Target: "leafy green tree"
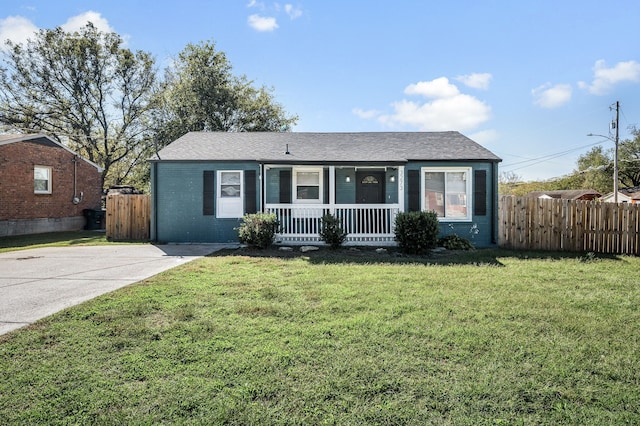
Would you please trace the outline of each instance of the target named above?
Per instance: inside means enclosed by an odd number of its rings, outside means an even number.
[[[622,187],[635,187],[640,186],[640,129],[633,129],[632,133],[634,137],[633,139],[625,140],[619,143],[619,179]]]
[[[104,168],[103,185],[126,183],[129,177],[146,162],[153,144],[149,128],[150,112],[153,107],[153,88],[157,78],[153,59],[150,54],[140,51],[135,52],[123,47],[123,40],[117,33],[102,33],[89,23],[77,32],[66,32],[60,28],[40,31],[23,45],[6,41],[7,54],[3,56],[0,68],[0,123],[8,128],[47,134]]]
[[[613,191],[613,149],[609,149],[605,150],[602,146],[595,146],[589,151],[578,158],[577,163],[577,169],[571,174],[576,182],[573,189],[594,189],[601,193],[607,193]]]
[[[157,117],[157,131],[156,138],[162,147],[190,131],[288,131],[297,120],[297,116],[289,116],[281,105],[274,101],[272,90],[264,87],[255,88],[245,75],[237,77],[232,74],[232,67],[225,54],[216,50],[214,42],[202,42],[198,44],[188,44],[178,56],[173,65],[166,70],[165,79],[158,94],[160,108]]]
[[[603,194],[613,191],[614,157],[614,147],[606,148],[602,146],[596,146],[578,158],[576,166],[572,173],[545,181],[522,182],[518,175],[512,172],[504,172],[499,175],[499,188],[500,194],[505,194],[521,196],[533,191],[577,189],[593,189]],[[634,128],[632,132],[634,138],[619,142],[618,160],[619,166],[619,183],[621,188],[640,186],[640,130]]]
[[[572,176],[576,177],[579,182],[579,188],[592,188],[597,190],[602,193],[607,193],[613,191],[614,157],[614,147],[606,149],[601,146],[597,146],[578,158],[577,165],[577,169],[573,172]],[[631,132],[635,138],[619,141],[618,160],[618,175],[620,188],[640,186],[640,130],[635,129]]]

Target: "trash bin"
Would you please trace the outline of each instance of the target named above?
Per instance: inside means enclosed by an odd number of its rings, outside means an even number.
[[[86,223],[84,229],[87,230],[95,230],[104,229],[105,210],[85,209],[84,208],[83,213],[86,219]]]

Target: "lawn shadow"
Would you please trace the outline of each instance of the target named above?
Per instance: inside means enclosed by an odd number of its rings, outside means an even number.
[[[507,257],[523,260],[577,260],[585,262],[595,261],[599,259],[622,260],[618,255],[610,254],[575,252],[539,251],[522,251],[492,248],[469,250],[436,250],[424,255],[411,255],[405,254],[395,247],[378,248],[374,247],[342,247],[338,249],[333,249],[319,246],[317,250],[302,252],[299,246],[289,246],[283,247],[273,246],[266,249],[244,247],[233,249],[224,249],[211,254],[210,257],[229,256],[242,256],[258,258],[302,259],[312,264],[414,264],[450,266],[457,265],[490,266],[505,266],[499,259]]]
[[[317,250],[302,252],[299,247],[293,246],[285,249],[281,247],[273,247],[265,249],[261,249],[246,247],[230,250],[221,250],[210,255],[211,257],[228,256],[244,256],[258,258],[303,259],[312,264],[413,264],[436,265],[481,265],[502,266],[496,255],[498,251],[490,249],[483,249],[467,251],[450,251],[434,252],[424,255],[408,255],[400,252],[397,248],[391,247],[382,248],[370,247],[345,247],[334,249],[319,246]]]

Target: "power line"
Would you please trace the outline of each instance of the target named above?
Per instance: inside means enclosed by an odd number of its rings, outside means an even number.
[[[598,142],[582,146],[559,152],[550,154],[543,156],[512,163],[501,165],[501,168],[509,167],[518,165],[522,164],[531,163],[511,170],[517,170],[528,167],[553,159],[561,157],[573,152],[583,150],[583,149],[601,144],[603,141]]]

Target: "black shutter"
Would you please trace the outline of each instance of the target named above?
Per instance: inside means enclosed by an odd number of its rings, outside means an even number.
[[[256,183],[256,170],[245,170],[244,173],[244,192],[245,214],[252,214],[257,212],[257,205],[256,196],[257,192]]]
[[[285,204],[290,204],[292,199],[291,192],[292,188],[291,187],[291,170],[281,170],[279,174],[280,181],[279,188],[279,202]]]
[[[215,199],[215,184],[214,180],[215,172],[213,171],[203,171],[203,215],[214,215],[215,213],[214,203]]]
[[[420,211],[420,170],[408,170],[407,174],[408,178],[407,180],[408,200],[408,211]]]
[[[487,204],[486,200],[487,188],[486,176],[487,176],[486,170],[475,170],[474,173],[474,215],[479,216],[486,216],[487,212]]]
[[[324,198],[323,203],[328,204],[329,202],[329,170],[324,168],[323,172],[323,176],[324,184],[323,189],[324,187],[324,192],[323,196]]]

